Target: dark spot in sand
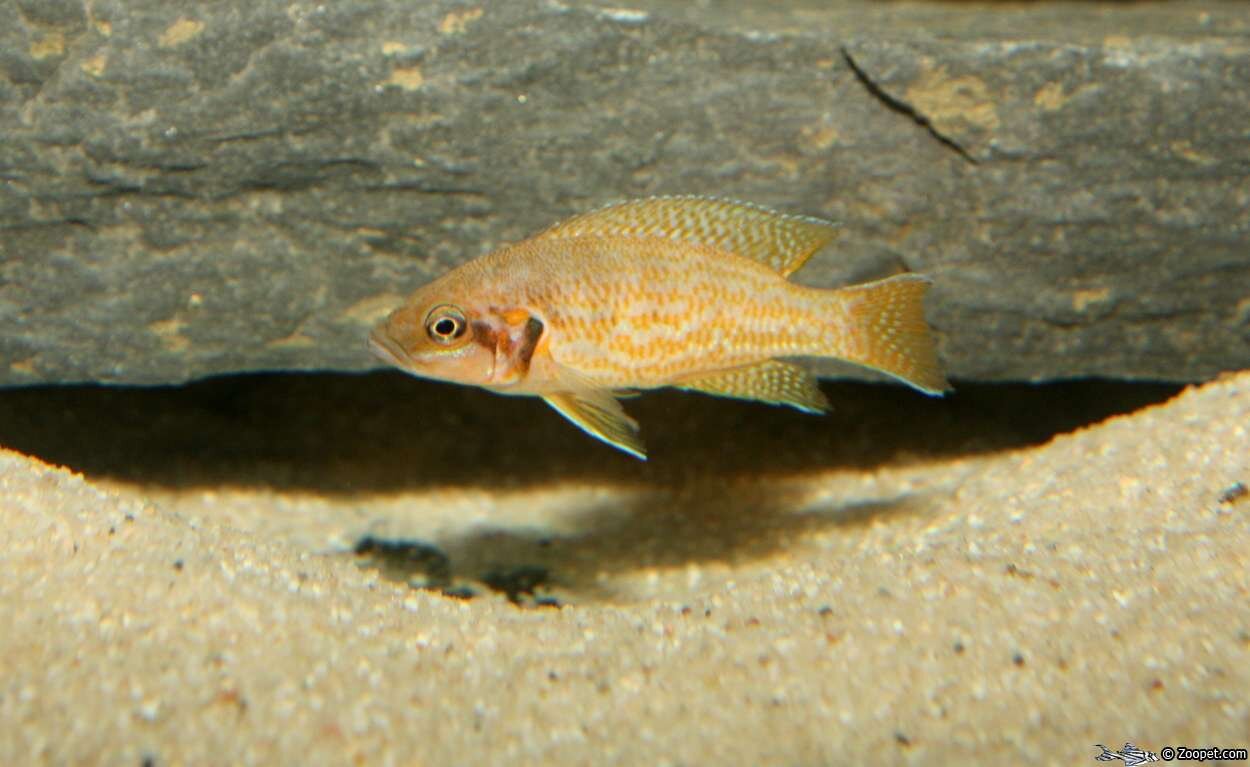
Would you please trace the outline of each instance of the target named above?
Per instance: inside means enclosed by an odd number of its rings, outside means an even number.
[[[502,593],[514,604],[522,605],[522,597],[532,597],[534,606],[560,607],[560,603],[556,600],[546,597],[536,597],[535,590],[548,583],[550,576],[548,569],[540,566],[523,565],[502,570],[495,570],[488,572],[481,577],[482,582],[492,590]]]
[[[451,565],[448,556],[433,545],[416,540],[404,539],[388,540],[365,535],[356,544],[353,550],[355,554],[367,563],[378,568],[382,577],[420,588],[435,588],[443,590],[451,584]]]
[[[1025,579],[1031,579],[1034,577],[1033,573],[1020,569],[1013,563],[1008,563],[1005,568],[1006,574],[1011,576],[1018,577]]]
[[[1218,495],[1218,502],[1221,504],[1231,504],[1250,494],[1250,491],[1244,483],[1238,481],[1227,487]]]

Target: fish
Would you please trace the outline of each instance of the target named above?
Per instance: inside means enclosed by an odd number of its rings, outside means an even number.
[[[923,310],[931,279],[915,272],[835,289],[811,288],[786,279],[838,235],[839,225],[822,219],[781,213],[763,206],[713,197],[675,196],[629,200],[590,211],[464,263],[421,287],[372,329],[368,346],[380,359],[418,377],[475,386],[501,394],[537,396],[586,433],[637,458],[647,460],[638,422],[626,413],[619,399],[647,390],[665,387],[787,406],[809,413],[827,413],[830,404],[802,359],[827,357],[878,371],[932,396],[949,390]]]

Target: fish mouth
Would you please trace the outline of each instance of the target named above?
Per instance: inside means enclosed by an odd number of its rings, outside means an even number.
[[[369,335],[368,344],[370,351],[377,357],[390,364],[403,369],[411,369],[411,361],[408,356],[400,346],[390,335],[386,333],[381,325],[373,329]]]

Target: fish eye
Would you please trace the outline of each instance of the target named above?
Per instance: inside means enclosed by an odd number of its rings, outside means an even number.
[[[464,333],[467,327],[467,321],[463,313],[458,308],[448,305],[441,305],[431,311],[427,318],[426,325],[427,332],[431,339],[440,344],[449,344],[460,338]]]

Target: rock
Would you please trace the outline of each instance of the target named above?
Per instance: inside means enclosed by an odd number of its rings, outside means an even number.
[[[1248,22],[1232,7],[1033,8],[1000,10],[860,7],[784,12],[746,5],[728,21],[710,6],[660,3],[635,11],[525,0],[496,4],[364,0],[347,4],[256,0],[245,5],[142,1],[0,0],[0,118],[0,384],[83,381],[161,383],[218,373],[267,369],[362,369],[378,366],[363,348],[366,328],[412,289],[438,272],[570,214],[619,198],[668,193],[713,193],[841,220],[846,234],[800,278],[827,286],[912,269],[936,277],[930,309],[952,377],[964,380],[1038,380],[1090,375],[1187,381],[1250,365],[1250,123]]]

